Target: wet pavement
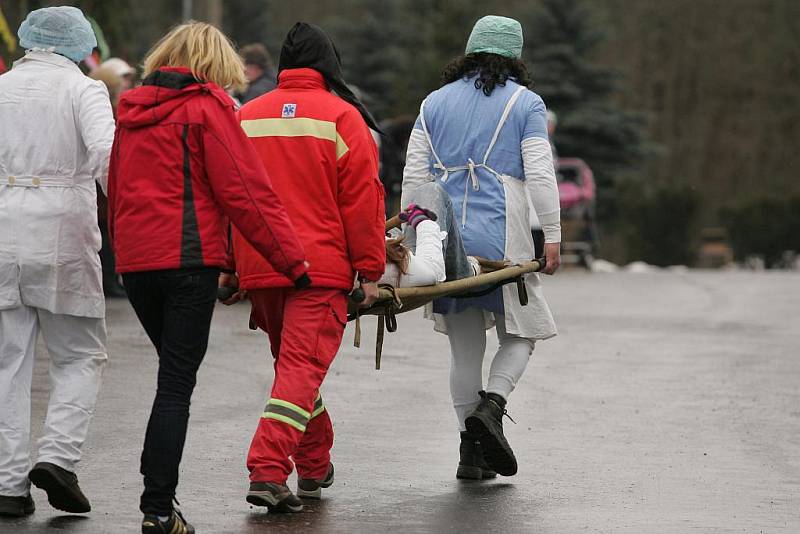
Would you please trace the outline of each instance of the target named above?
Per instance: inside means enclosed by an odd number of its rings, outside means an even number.
[[[243,501],[247,485],[245,455],[272,377],[265,335],[247,330],[247,305],[217,309],[208,352],[194,399],[178,497],[187,516],[201,533],[316,532],[322,533],[425,532],[571,533],[576,532],[668,533],[677,532],[800,532],[800,273],[665,272],[594,274],[567,272],[546,280],[546,292],[556,316],[561,336],[538,345],[531,365],[508,406],[517,424],[505,424],[521,466],[518,476],[487,482],[458,483],[454,478],[459,443],[447,387],[448,343],[417,311],[399,317],[399,332],[387,334],[381,371],[374,371],[374,319],[365,320],[362,349],[352,348],[352,325],[322,392],[338,432],[334,453],[337,483],[303,514],[273,517]],[[110,363],[78,476],[94,507],[88,516],[66,516],[51,509],[42,491],[32,490],[39,510],[24,520],[0,520],[0,533],[61,532],[79,534],[138,531],[139,453],[154,388],[156,358],[127,301],[110,301],[108,315]],[[37,363],[34,384],[34,435],[38,435],[47,396],[47,363],[44,357]]]

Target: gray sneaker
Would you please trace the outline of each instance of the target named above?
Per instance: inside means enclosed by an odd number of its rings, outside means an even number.
[[[298,477],[298,484],[297,495],[302,498],[319,499],[321,498],[322,488],[328,488],[334,483],[334,466],[330,462],[328,472],[324,480],[320,481],[319,480],[305,479]]]
[[[251,482],[249,490],[246,498],[247,502],[256,506],[263,506],[267,507],[270,513],[297,513],[303,511],[303,502],[284,484],[279,484],[267,482]]]

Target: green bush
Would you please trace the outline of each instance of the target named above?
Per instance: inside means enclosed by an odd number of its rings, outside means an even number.
[[[728,207],[721,212],[721,217],[728,230],[736,259],[741,260],[751,255],[758,255],[763,257],[767,266],[772,266],[780,260],[784,251],[791,250],[800,253],[800,196],[789,196],[784,198],[774,197],[750,198]]]
[[[698,194],[690,188],[681,186],[661,186],[651,190],[645,190],[641,185],[628,183],[620,188],[616,201],[618,231],[624,241],[627,261],[641,260],[654,265],[663,266],[693,263],[695,246],[694,233],[700,201]]]

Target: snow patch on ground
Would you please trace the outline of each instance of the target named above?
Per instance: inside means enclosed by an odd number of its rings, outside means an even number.
[[[660,270],[660,268],[646,263],[642,261],[635,261],[623,267],[625,271],[636,274],[651,273]]]
[[[609,261],[601,259],[595,259],[589,265],[589,270],[594,273],[612,273],[620,271],[620,270],[636,274],[649,273],[663,271],[667,271],[675,273],[686,273],[690,271],[690,268],[684,265],[674,265],[666,267],[655,266],[642,261],[635,261],[622,267]]]
[[[619,271],[619,266],[609,261],[601,259],[595,259],[590,263],[589,268],[590,271],[596,273],[611,273]]]

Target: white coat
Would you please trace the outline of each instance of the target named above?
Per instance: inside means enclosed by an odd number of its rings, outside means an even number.
[[[102,244],[97,219],[96,180],[105,191],[115,124],[107,90],[102,82],[91,80],[69,59],[51,52],[29,51],[26,56],[15,63],[13,69],[0,77],[0,310],[24,305],[44,309],[52,313],[98,318],[104,317],[105,309],[98,252]]]

